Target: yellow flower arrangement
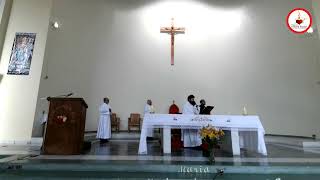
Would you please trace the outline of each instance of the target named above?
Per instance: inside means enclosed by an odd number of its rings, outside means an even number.
[[[218,143],[225,134],[224,133],[221,129],[218,129],[209,124],[209,125],[204,127],[201,129],[200,130],[200,135],[202,139],[202,147],[204,155],[205,156],[209,157],[209,162],[210,164],[214,162],[214,154],[213,149]]]
[[[220,129],[218,129],[212,126],[213,125],[209,125],[205,127],[203,127],[200,131],[200,135],[202,139],[208,138],[211,139],[218,139],[223,136],[224,136],[224,132]]]

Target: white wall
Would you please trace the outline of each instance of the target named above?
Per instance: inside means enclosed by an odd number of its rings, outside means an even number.
[[[320,0],[312,0],[313,8],[314,15],[315,19],[316,22],[320,22]],[[318,23],[313,26],[316,30],[319,30],[317,31],[319,34],[320,37],[320,30],[319,32],[320,28],[320,23]]]
[[[0,3],[0,57],[1,57],[3,46],[7,29],[10,16],[11,9],[13,0],[1,0]],[[1,80],[2,76],[0,73],[0,82]]]
[[[4,9],[5,1],[4,0],[0,0],[0,24],[1,22],[2,16]]]
[[[256,114],[260,116],[267,133],[308,136],[315,134],[320,135],[319,109],[320,105],[319,68],[318,35],[294,35],[287,29],[285,19],[289,11],[297,6],[311,9],[311,0],[299,1],[279,0],[245,0],[228,2],[224,1],[141,1],[92,0],[54,0],[51,17],[57,19],[63,24],[59,31],[49,31],[42,77],[48,73],[49,78],[41,80],[39,97],[57,95],[72,91],[86,100],[89,106],[87,116],[86,131],[96,130],[98,115],[97,109],[104,95],[110,97],[113,111],[119,114],[121,121],[121,129],[127,129],[127,118],[131,112],[142,112],[146,99],[151,98],[154,102],[157,112],[166,114],[173,99],[182,107],[188,94],[194,94],[198,101],[204,97],[208,103],[216,106],[215,114],[241,114],[243,106],[247,107],[249,114]],[[177,25],[186,26],[187,34],[176,36],[176,59],[175,66],[170,66],[170,36],[159,33],[160,25],[169,25],[171,16],[176,18]],[[46,108],[46,102],[38,101],[35,125],[38,124],[38,117],[42,110]]]
[[[39,86],[44,53],[48,29],[48,22],[50,14],[51,4],[51,0],[14,0],[4,45],[0,66],[0,72],[3,76],[0,86],[0,141],[23,141],[30,140],[32,131],[32,127],[36,106],[36,102]],[[24,32],[37,33],[33,57],[31,67],[30,75],[26,76],[20,76],[8,75],[6,74],[13,42],[16,32]]]

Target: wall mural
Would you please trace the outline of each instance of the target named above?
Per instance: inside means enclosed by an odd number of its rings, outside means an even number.
[[[16,33],[13,45],[7,74],[14,75],[29,75],[31,64],[33,54],[34,46],[36,35],[35,33]]]

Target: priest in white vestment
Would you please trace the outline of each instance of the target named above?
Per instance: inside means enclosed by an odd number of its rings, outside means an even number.
[[[111,112],[111,108],[109,104],[109,100],[108,98],[104,98],[103,100],[103,104],[101,106],[100,104],[99,113],[100,113],[99,122],[97,133],[97,134],[96,138],[100,139],[100,142],[103,143],[107,142],[111,137],[111,117],[110,119]]]
[[[147,104],[145,106],[144,111],[144,115],[149,114],[154,114],[155,112],[154,105],[153,107],[152,102],[149,98],[149,100],[147,100]],[[148,128],[147,131],[147,137],[153,138],[154,136],[154,132],[153,128]]]
[[[201,136],[200,138],[199,130],[195,129],[184,129],[182,132],[182,134],[181,139],[182,139],[184,143],[184,147],[197,147],[201,145],[202,143]],[[189,95],[191,96],[188,96],[188,102],[183,106],[183,110],[182,114],[191,114],[195,115],[199,114],[199,110],[198,107],[195,102],[195,98],[193,95]]]

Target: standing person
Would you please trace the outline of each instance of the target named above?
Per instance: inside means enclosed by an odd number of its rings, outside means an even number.
[[[199,132],[199,130],[195,129],[185,129],[184,131],[183,129],[182,139],[184,142],[184,147],[196,147],[200,146],[202,142],[201,139]],[[195,102],[195,98],[193,95],[189,95],[187,99],[188,100],[185,105],[184,105],[182,114],[191,115],[195,115],[199,114],[199,111]]]
[[[200,109],[200,113],[198,114],[205,114],[204,110],[206,107],[206,101],[203,99],[201,99],[200,102],[200,107],[199,105]]]
[[[189,95],[187,99],[187,101],[184,105],[183,107],[183,111],[182,114],[191,114],[195,115],[199,114],[199,112],[197,104],[196,104],[194,95]]]
[[[149,114],[154,114],[155,112],[154,106],[152,105],[152,101],[149,99],[148,99],[144,109],[144,115]],[[153,128],[148,128],[147,131],[147,137],[148,139],[152,139],[154,137],[154,133]]]
[[[172,135],[171,142],[172,150],[176,151],[180,151],[183,146],[182,139],[182,130],[180,129],[171,129],[171,137]],[[169,114],[181,114],[178,106],[176,105],[174,99],[173,102],[171,106],[169,108]]]
[[[108,98],[104,98],[103,100],[103,104],[101,105],[100,106],[99,111],[100,115],[98,128],[97,133],[97,138],[100,139],[100,143],[105,143],[109,141],[107,140],[111,138],[111,117],[110,119],[111,113],[111,108],[109,104],[109,100]]]
[[[155,113],[155,110],[153,104],[152,105],[152,100],[149,99],[149,101],[148,99],[144,109],[144,114],[151,114]]]

